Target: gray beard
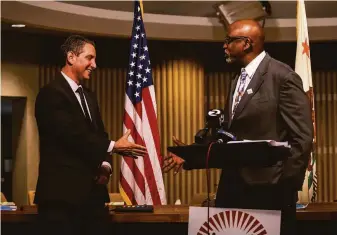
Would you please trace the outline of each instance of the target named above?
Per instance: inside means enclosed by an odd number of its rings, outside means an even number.
[[[225,59],[227,63],[232,63],[233,61],[230,55],[231,54],[226,54],[225,52]]]

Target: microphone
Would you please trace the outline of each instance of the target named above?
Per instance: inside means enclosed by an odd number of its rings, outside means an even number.
[[[212,109],[207,112],[206,117],[205,128],[199,130],[195,136],[195,143],[200,144],[207,144],[213,141],[219,139],[217,138],[218,134],[218,130],[221,129],[224,123],[224,111],[220,109]]]
[[[224,111],[220,109],[212,109],[207,112],[206,119],[206,127],[213,128],[219,128],[223,125],[224,121]]]
[[[196,133],[195,138],[195,143],[199,144],[203,144],[207,142],[206,139],[209,129],[208,128],[204,128],[200,130]]]

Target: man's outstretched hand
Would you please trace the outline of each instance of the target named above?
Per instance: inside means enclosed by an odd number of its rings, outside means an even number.
[[[145,147],[128,141],[128,138],[131,132],[132,131],[128,130],[127,131],[120,139],[116,141],[113,150],[113,152],[123,156],[130,156],[134,158],[136,158],[139,156],[143,156],[148,153],[147,152]]]
[[[177,174],[181,169],[185,161],[183,159],[176,155],[172,153],[169,153],[169,155],[164,157],[164,159],[163,172],[167,173],[168,172],[172,169],[174,169],[174,174]],[[174,136],[173,137],[173,142],[178,146],[185,146],[186,144],[182,142]]]

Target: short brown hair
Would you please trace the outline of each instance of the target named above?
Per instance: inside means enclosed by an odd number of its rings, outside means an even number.
[[[77,56],[81,53],[83,48],[86,43],[88,43],[94,46],[95,48],[95,43],[92,41],[82,36],[78,35],[70,35],[65,41],[61,47],[61,51],[62,50],[65,57],[67,57],[68,52],[72,52]]]

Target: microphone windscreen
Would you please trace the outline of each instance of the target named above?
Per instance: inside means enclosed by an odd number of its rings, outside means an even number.
[[[221,109],[212,109],[207,112],[206,119],[207,127],[213,128],[217,128],[221,127],[224,121],[224,111]]]

